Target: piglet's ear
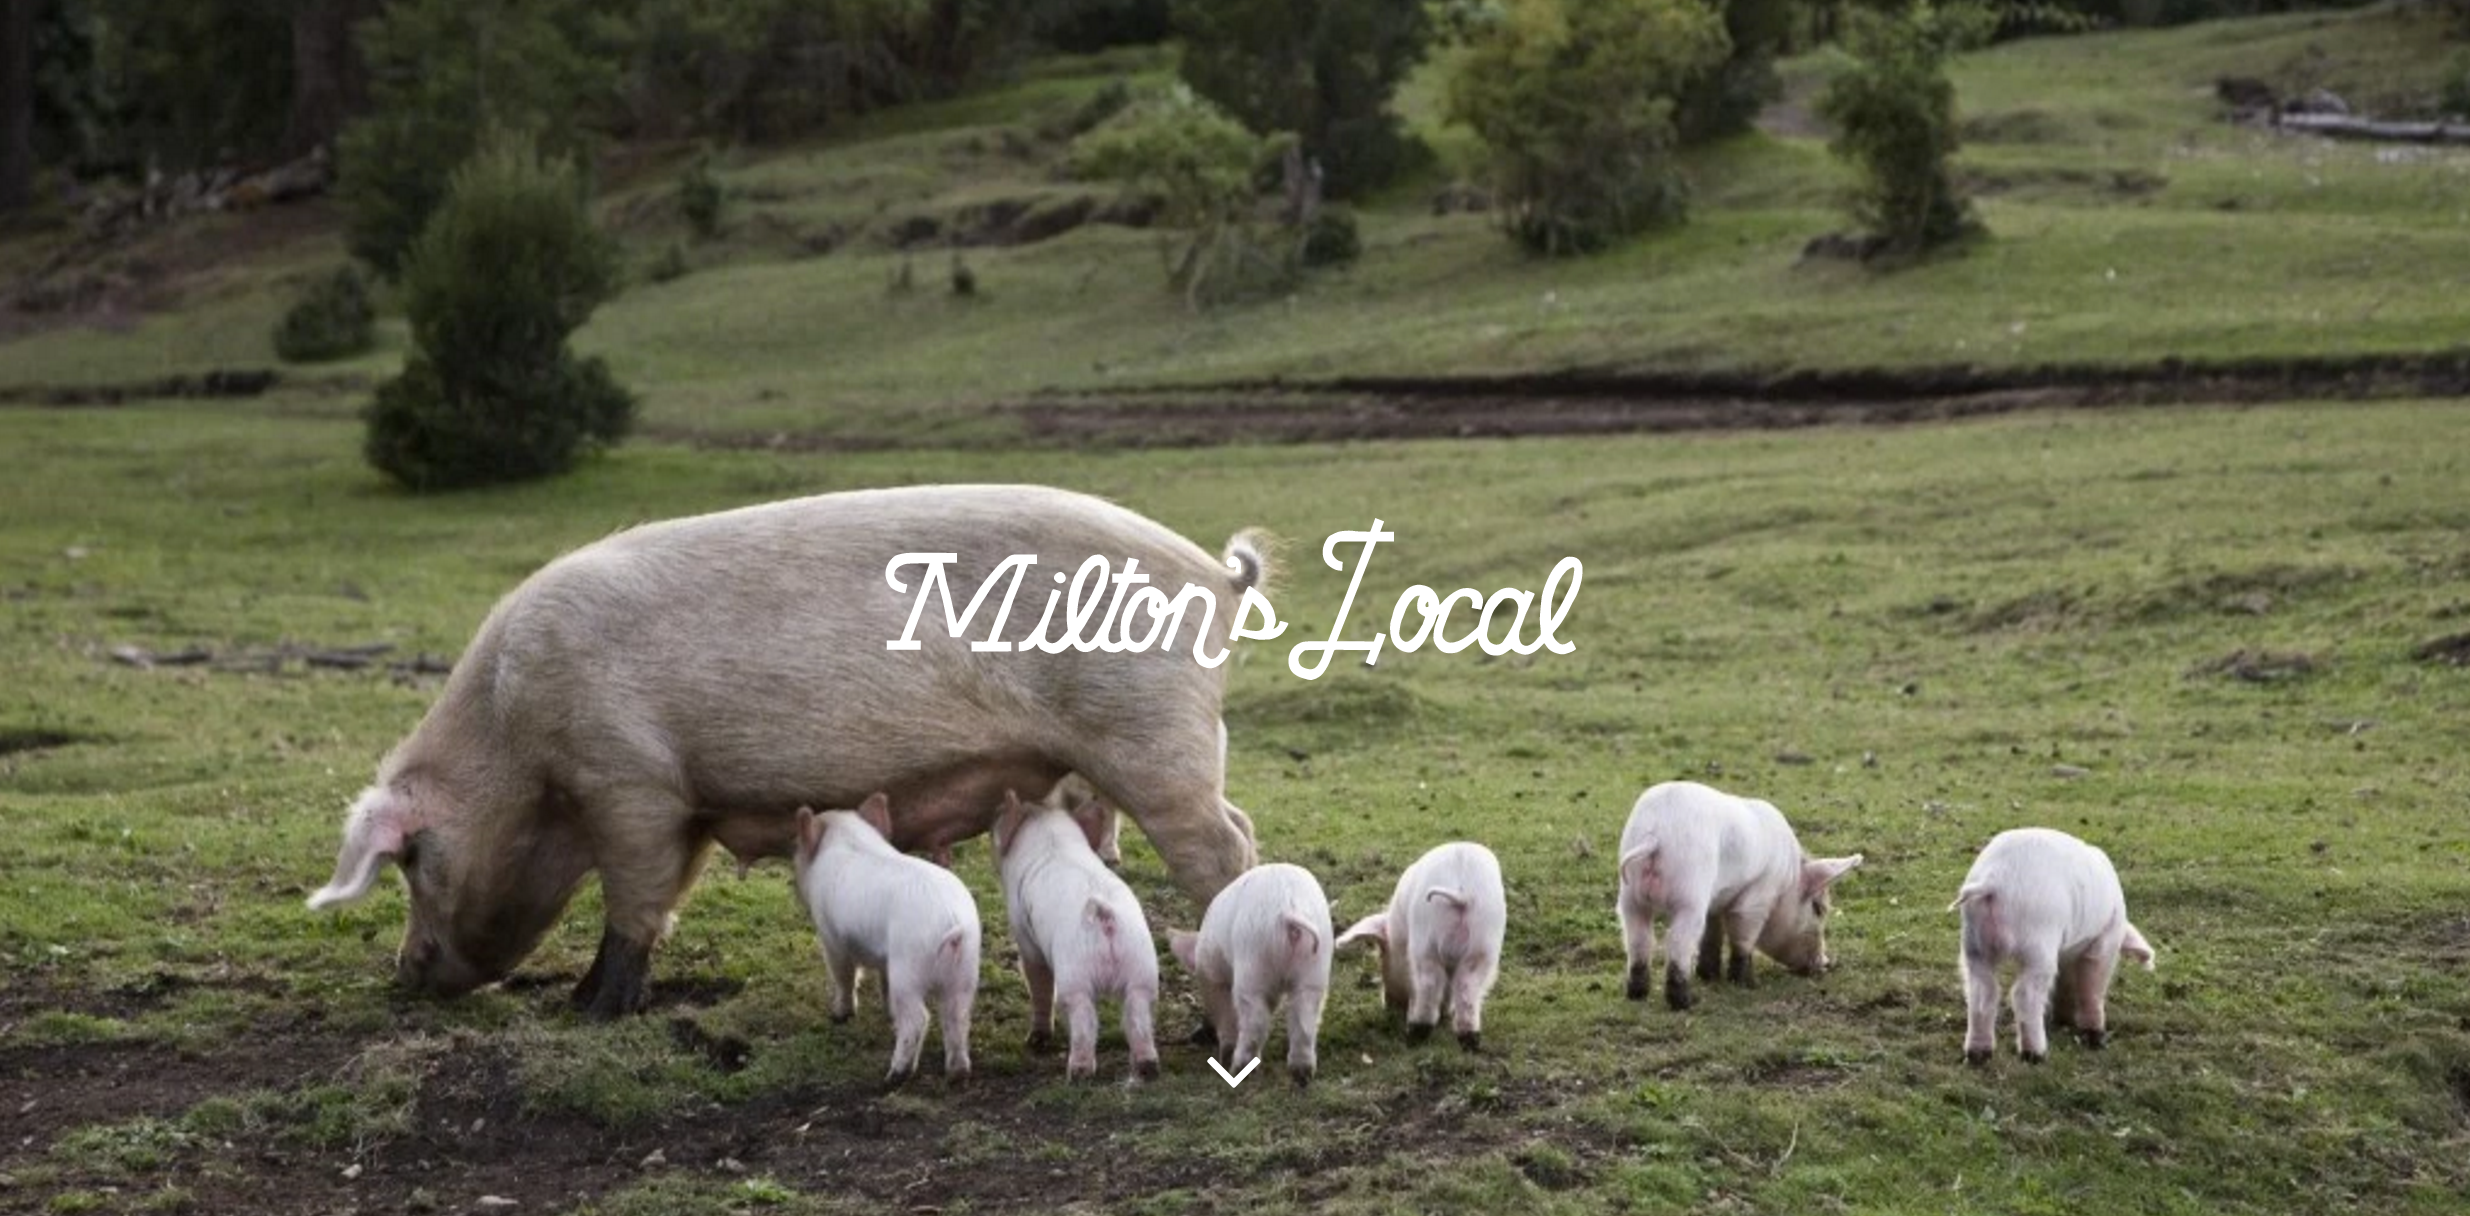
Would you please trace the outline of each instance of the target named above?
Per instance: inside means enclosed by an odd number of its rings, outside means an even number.
[[[892,838],[891,821],[888,796],[885,792],[879,791],[867,797],[858,809],[859,817],[888,841]]]
[[[1197,934],[1190,931],[1176,930],[1169,933],[1169,945],[1171,953],[1186,970],[1197,972]]]
[[[1101,800],[1095,797],[1081,801],[1071,812],[1071,818],[1080,829],[1093,852],[1103,852],[1113,811]]]
[[[1841,858],[1808,860],[1802,866],[1802,886],[1805,897],[1814,897],[1844,875],[1861,866],[1864,859],[1861,853]]]
[[[306,900],[309,910],[322,910],[355,901],[366,896],[383,864],[401,857],[413,826],[409,802],[391,789],[373,787],[362,793],[348,816],[333,878]]]
[[[822,818],[811,807],[801,806],[798,810],[797,840],[799,857],[803,859],[812,856],[819,848],[824,829]]]

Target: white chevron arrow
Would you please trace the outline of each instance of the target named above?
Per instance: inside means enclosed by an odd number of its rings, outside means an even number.
[[[1208,1061],[1213,1070],[1232,1088],[1238,1087],[1259,1065],[1260,1059],[1257,1055],[1240,1070],[1230,1075],[1213,1054]]]

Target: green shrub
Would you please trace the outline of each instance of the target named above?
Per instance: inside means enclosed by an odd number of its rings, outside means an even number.
[[[586,147],[585,122],[616,79],[614,53],[600,36],[605,24],[589,0],[508,0],[482,5],[463,0],[396,0],[365,24],[362,43],[371,81],[371,108],[338,139],[337,198],[345,214],[347,247],[389,279],[396,278],[458,167],[473,156],[483,129],[503,125],[535,130],[547,146],[568,154]]]
[[[1730,49],[1727,57],[1686,84],[1677,99],[1674,120],[1679,143],[1691,145],[1747,131],[1765,106],[1782,94],[1773,59],[1790,36],[1795,11],[1792,0],[1721,0],[1720,7]]]
[[[313,362],[344,358],[373,348],[375,312],[365,280],[354,267],[345,266],[313,282],[300,298],[288,309],[275,329],[273,341],[278,357],[288,362]]]
[[[1592,251],[1634,232],[1682,218],[1687,194],[1672,157],[1676,100],[1686,84],[1724,61],[1729,45],[1721,19],[1700,0],[1509,0],[1495,19],[1475,26],[1448,85],[1448,114],[1471,127],[1488,148],[1497,212],[1512,237],[1531,250],[1551,256]]]
[[[1183,41],[1180,75],[1195,90],[1259,134],[1294,133],[1323,170],[1325,190],[1333,197],[1358,197],[1430,157],[1388,108],[1396,87],[1427,51],[1433,31],[1425,0],[1177,0],[1172,13]]]
[[[1282,262],[1267,254],[1255,231],[1256,177],[1284,144],[1254,135],[1216,106],[1179,84],[1137,101],[1073,142],[1069,166],[1081,178],[1120,181],[1132,192],[1161,199],[1160,224],[1183,234],[1166,247],[1168,280],[1194,304],[1233,297]]]
[[[1306,268],[1318,268],[1350,264],[1360,256],[1361,244],[1356,217],[1351,211],[1340,207],[1323,207],[1305,224],[1300,245],[1300,262]]]
[[[2440,95],[2438,105],[2439,113],[2460,120],[2470,120],[2470,56],[2460,56],[2455,59]]]
[[[1968,204],[1948,164],[1959,143],[1954,91],[1944,68],[1949,53],[1986,37],[1992,17],[1986,10],[1968,7],[1933,7],[1924,0],[1899,13],[1852,12],[1848,44],[1856,62],[1831,81],[1817,109],[1837,130],[1830,149],[1853,164],[1860,178],[1851,202],[1856,218],[1892,251],[1913,254],[1951,241],[1975,227]]]
[[[615,287],[617,266],[612,245],[590,224],[581,174],[569,160],[543,161],[528,137],[500,134],[452,178],[446,197],[411,252],[404,269],[404,300],[416,347],[401,376],[381,386],[367,414],[366,455],[373,465],[413,489],[440,489],[535,477],[563,471],[585,453],[624,436],[634,403],[598,360],[575,360],[567,339]]]
[[[699,239],[709,239],[719,234],[724,203],[723,189],[711,171],[710,157],[707,153],[698,157],[681,176],[678,189],[679,205],[692,230]]]

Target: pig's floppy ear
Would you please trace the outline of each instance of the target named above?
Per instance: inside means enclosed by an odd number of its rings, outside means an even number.
[[[798,810],[797,841],[798,854],[801,859],[811,856],[819,848],[824,828],[822,818],[811,807],[801,806]]]
[[[857,810],[860,819],[873,828],[889,842],[892,836],[888,794],[879,791],[866,798]]]
[[[309,910],[321,910],[362,899],[371,887],[382,865],[403,855],[408,837],[416,828],[409,803],[392,789],[373,786],[359,795],[347,819],[335,872],[329,883],[306,899]]]
[[[1197,934],[1190,931],[1176,930],[1169,933],[1169,945],[1171,953],[1186,970],[1197,972]]]
[[[1356,940],[1373,940],[1379,948],[1387,949],[1388,941],[1388,930],[1386,913],[1376,913],[1360,920],[1340,934],[1333,945],[1333,949],[1343,947]]]
[[[1102,851],[1106,840],[1109,821],[1114,812],[1103,800],[1095,797],[1081,801],[1070,813],[1072,819],[1082,832],[1093,852]]]
[[[1802,867],[1802,888],[1805,897],[1813,897],[1849,872],[1861,866],[1864,856],[1857,853],[1843,858],[1807,860]]]

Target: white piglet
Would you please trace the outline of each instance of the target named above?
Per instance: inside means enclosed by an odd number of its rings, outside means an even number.
[[[1860,853],[1833,859],[1809,858],[1786,819],[1771,803],[1734,796],[1695,782],[1667,782],[1650,787],[1637,800],[1622,836],[1618,906],[1628,958],[1627,997],[1641,1001],[1649,995],[1656,916],[1666,917],[1665,977],[1667,1002],[1675,1011],[1691,1008],[1690,962],[1701,980],[1714,981],[1721,970],[1721,943],[1731,940],[1730,980],[1751,985],[1753,948],[1798,974],[1817,974],[1832,966],[1823,941],[1831,885],[1863,862]]]
[[[886,840],[889,799],[877,792],[855,812],[799,810],[795,889],[813,920],[833,985],[830,1015],[835,1024],[846,1022],[853,1013],[855,983],[861,968],[879,972],[896,1032],[888,1081],[898,1085],[914,1074],[928,1025],[928,997],[937,999],[947,1079],[966,1080],[971,1070],[968,1039],[981,953],[981,927],[974,901],[958,877],[931,862],[902,854]]]
[[[2154,950],[2127,918],[2123,892],[2113,864],[2103,851],[2067,833],[2045,828],[2023,828],[2000,833],[1979,854],[1949,910],[1962,913],[1960,961],[1969,1009],[1965,1053],[1968,1063],[1983,1064],[1993,1055],[1999,1007],[1998,973],[2002,964],[2012,960],[2019,966],[2011,994],[2021,1056],[2029,1063],[2043,1063],[2048,1051],[2045,1013],[2050,1012],[2054,988],[2056,1023],[2076,1029],[2086,1047],[2098,1049],[2107,1044],[2106,996],[2121,954],[2140,961],[2148,971],[2154,967]]]
[[[1042,1051],[1051,1041],[1054,1012],[1060,1004],[1070,1032],[1067,1077],[1078,1079],[1096,1074],[1097,1000],[1104,995],[1121,998],[1124,1031],[1137,1076],[1153,1079],[1160,1071],[1153,1022],[1160,977],[1153,938],[1133,891],[1105,865],[1097,850],[1115,819],[1115,812],[1094,799],[1082,802],[1071,812],[1023,802],[1010,791],[994,831],[998,870],[1031,1004],[1031,1048]]]
[[[1195,976],[1206,1013],[1227,1067],[1241,1069],[1258,1056],[1266,1041],[1275,1007],[1283,997],[1287,1007],[1287,1065],[1296,1084],[1307,1084],[1315,1072],[1317,1033],[1329,981],[1332,940],[1329,904],[1319,883],[1305,868],[1275,862],[1245,871],[1210,902],[1198,933],[1178,931],[1170,935],[1170,947],[1181,964]]]
[[[1361,919],[1337,939],[1340,946],[1356,940],[1372,940],[1380,952],[1386,1006],[1405,1015],[1409,1041],[1422,1042],[1445,1013],[1462,1047],[1471,1051],[1480,1048],[1482,1004],[1498,973],[1506,925],[1506,900],[1498,860],[1488,848],[1471,842],[1453,842],[1428,851],[1402,874],[1387,910]]]

